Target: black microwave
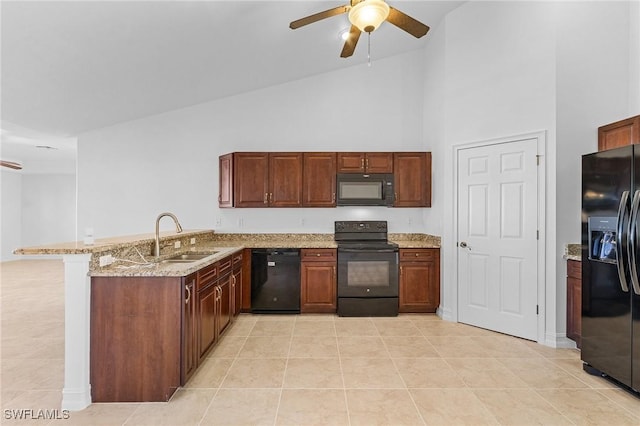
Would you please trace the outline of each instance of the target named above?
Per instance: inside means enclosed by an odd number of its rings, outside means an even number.
[[[394,187],[393,174],[367,174],[337,173],[336,205],[341,206],[393,206],[394,200]]]

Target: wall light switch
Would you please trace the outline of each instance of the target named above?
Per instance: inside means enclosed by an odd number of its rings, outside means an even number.
[[[175,241],[174,245],[174,249],[175,248],[177,249],[181,247],[181,242],[179,241]]]
[[[190,240],[190,244],[193,245],[196,243],[196,238],[191,238]]]
[[[99,263],[100,267],[107,266],[113,263],[114,261],[114,259],[112,255],[108,254],[99,257]]]

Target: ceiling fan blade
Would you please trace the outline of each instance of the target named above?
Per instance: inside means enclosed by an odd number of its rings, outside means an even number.
[[[314,14],[297,20],[290,23],[290,28],[295,29],[324,19],[348,12],[351,7],[347,5],[343,5],[338,7]]]
[[[407,32],[417,38],[424,36],[430,29],[428,26],[396,9],[392,7],[390,7],[389,15],[386,20],[401,29]]]
[[[362,32],[354,25],[352,25],[342,51],[340,57],[345,58],[352,56],[354,52],[357,43]]]
[[[23,168],[22,167],[19,163],[8,161],[6,161],[0,160],[0,166],[6,167],[17,170],[21,170]]]

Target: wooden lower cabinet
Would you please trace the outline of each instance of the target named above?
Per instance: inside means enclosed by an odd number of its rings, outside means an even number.
[[[440,302],[440,250],[437,248],[430,248],[426,249],[400,249],[399,253],[400,261],[399,302],[399,312],[404,313],[431,313],[436,312]]]
[[[335,313],[337,306],[337,287],[336,268],[337,254],[335,249],[301,249],[301,300],[300,309],[301,313]]]
[[[233,287],[242,274],[242,255],[236,262],[236,271],[232,272],[232,255],[185,277],[95,277],[91,278],[90,377],[92,402],[135,402],[168,401],[175,391],[186,383],[232,321],[235,301],[243,297],[232,291],[242,290],[242,283]]]
[[[566,331],[567,337],[575,341],[579,349],[581,346],[581,337],[582,295],[582,278],[581,261],[567,260],[567,320]]]
[[[242,251],[233,255],[231,283],[231,314],[232,320],[239,315],[242,310],[243,282],[243,261],[244,255]]]

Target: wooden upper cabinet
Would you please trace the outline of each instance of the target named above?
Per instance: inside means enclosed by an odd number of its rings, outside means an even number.
[[[269,181],[269,153],[250,153],[242,152],[234,154],[235,163],[233,168],[234,174],[234,199],[236,207],[264,207],[268,205]]]
[[[302,205],[302,153],[269,153],[269,187],[268,204],[272,207],[298,207]]]
[[[598,128],[598,150],[601,151],[628,145],[640,143],[640,116],[636,116],[606,125]]]
[[[340,173],[393,173],[393,153],[389,152],[365,153],[344,152],[344,153],[337,153],[337,159],[338,165],[336,170]]]
[[[229,207],[233,207],[233,154],[231,153],[219,157],[219,193],[218,200],[220,208]]]
[[[337,165],[336,153],[322,152],[305,152],[303,155],[303,201],[302,205],[306,207],[336,207],[336,163]]]
[[[431,152],[399,152],[393,154],[394,160],[393,168],[394,170],[394,178],[395,196],[394,207],[431,207]]]

